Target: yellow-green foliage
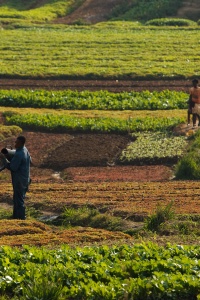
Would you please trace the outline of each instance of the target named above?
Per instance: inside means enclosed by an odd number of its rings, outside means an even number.
[[[199,40],[193,37],[199,35],[199,31],[198,27],[179,28],[157,27],[150,28],[145,26],[136,26],[130,22],[124,26],[120,21],[121,27],[116,22],[116,26],[107,27],[103,24],[98,26],[63,26],[56,27],[56,25],[36,26],[29,28],[1,31],[1,45],[0,49],[1,65],[1,75],[11,77],[15,76],[42,77],[73,78],[87,77],[91,79],[100,78],[114,78],[118,80],[125,77],[129,80],[132,78],[159,78],[189,78],[193,76],[199,77],[199,70],[197,66],[196,50],[199,46]]]
[[[24,4],[24,1],[17,1],[11,0],[9,1],[5,1],[0,7],[0,21],[5,22],[9,17],[10,21],[14,20],[18,20],[41,21],[43,22],[50,21],[56,18],[64,16],[69,13],[78,5],[82,2],[81,0],[77,1],[78,0],[70,0],[66,1],[60,0],[52,0],[46,1],[46,4],[38,7],[35,1],[28,1],[28,4]]]
[[[176,167],[176,178],[179,179],[198,180],[200,179],[200,160],[199,156],[200,138],[200,131],[198,130],[192,140],[188,149],[188,151],[184,157],[179,161],[177,166]]]
[[[22,129],[20,127],[16,126],[10,126],[0,125],[0,141],[5,139],[6,138],[20,134],[22,131]]]

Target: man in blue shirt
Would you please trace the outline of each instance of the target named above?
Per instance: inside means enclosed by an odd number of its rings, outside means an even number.
[[[28,187],[30,183],[30,170],[31,158],[29,153],[26,147],[25,146],[26,138],[23,136],[18,136],[15,142],[15,148],[16,150],[14,155],[10,162],[8,160],[7,163],[6,168],[10,170],[11,172],[12,181],[13,189],[13,218],[16,219],[20,219],[24,220],[26,219],[25,212],[25,206],[24,202],[26,193],[28,189]]]

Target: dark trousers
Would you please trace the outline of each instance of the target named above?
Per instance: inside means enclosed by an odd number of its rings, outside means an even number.
[[[24,202],[26,193],[27,192],[27,188],[22,185],[23,184],[17,183],[19,184],[13,184],[13,218],[15,219],[19,219],[24,220],[26,219],[25,212],[25,206]]]
[[[193,122],[193,126],[195,126],[196,122],[197,119],[198,121],[199,127],[200,125],[200,116],[197,114],[193,114],[192,120]]]

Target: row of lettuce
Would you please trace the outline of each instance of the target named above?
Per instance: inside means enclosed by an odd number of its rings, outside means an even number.
[[[124,119],[115,117],[77,117],[64,114],[60,114],[48,113],[39,114],[37,113],[32,113],[22,114],[18,112],[8,111],[3,112],[7,125],[15,125],[31,130],[37,130],[49,132],[53,132],[66,133],[76,131],[80,132],[111,133],[118,133],[125,134],[133,132],[148,131],[170,131],[177,125],[184,122],[184,118],[178,117],[161,117],[157,118],[144,116],[136,118],[129,117],[128,119]]]
[[[81,91],[81,92],[69,90],[56,91],[40,90],[28,90],[23,89],[19,90],[0,90],[0,106],[15,107],[49,108],[57,109],[76,110],[156,110],[179,109],[183,109],[187,107],[188,94],[182,91],[177,92],[173,90],[153,91],[151,92],[147,90],[140,92],[131,91],[131,92],[112,93],[107,91],[97,91],[93,92],[89,91]]]
[[[25,246],[21,249],[14,249],[7,246],[0,248],[0,269],[1,275],[0,288],[5,300],[8,294],[10,299],[48,299],[55,300],[70,299],[105,300],[136,299],[134,300],[147,299],[183,299],[187,300],[192,299],[200,299],[200,282],[199,278],[200,268],[200,263],[199,246],[188,246],[172,245],[168,244],[165,248],[152,243],[144,244],[126,245],[107,247],[109,246],[91,247],[79,247],[71,248],[65,245],[58,249],[37,248]]]

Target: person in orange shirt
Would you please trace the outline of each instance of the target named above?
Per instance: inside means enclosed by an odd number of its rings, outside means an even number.
[[[190,88],[190,91],[189,91],[192,102],[194,102],[194,107],[192,107],[193,121],[193,129],[196,125],[196,121],[198,118],[198,124],[200,127],[200,87],[198,85],[198,81],[199,80],[195,79],[193,80],[192,81],[192,88]]]

